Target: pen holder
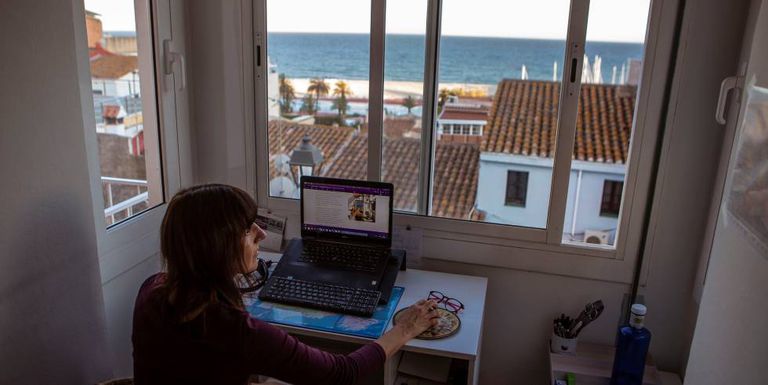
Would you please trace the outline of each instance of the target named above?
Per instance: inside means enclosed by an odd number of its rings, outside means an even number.
[[[551,352],[556,353],[575,353],[576,351],[578,338],[566,338],[558,336],[553,333],[550,342],[550,346]]]

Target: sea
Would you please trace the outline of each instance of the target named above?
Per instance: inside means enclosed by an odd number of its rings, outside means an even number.
[[[479,37],[443,36],[440,42],[439,83],[482,84],[497,84],[501,78],[521,78],[522,66],[526,67],[528,79],[553,80],[554,67],[557,62],[556,78],[561,80],[565,42],[561,40]],[[268,38],[268,56],[279,72],[290,78],[337,78],[355,80],[367,80],[369,76],[369,34],[276,33],[269,33]],[[425,41],[424,35],[387,35],[385,45],[385,80],[419,82],[423,81]],[[643,43],[591,42],[587,41],[585,51],[591,64],[596,55],[600,56],[603,83],[611,83],[613,67],[617,67],[617,78],[623,65],[631,59],[642,59]]]

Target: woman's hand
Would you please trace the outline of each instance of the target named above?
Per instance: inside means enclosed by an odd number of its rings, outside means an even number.
[[[396,327],[401,327],[406,336],[410,339],[415,337],[438,323],[439,315],[437,311],[437,304],[431,300],[421,300],[403,311],[398,317]]]
[[[376,341],[384,350],[387,356],[390,357],[406,343],[426,330],[438,323],[439,314],[437,311],[437,304],[431,300],[421,300],[400,313],[397,319],[397,324],[389,331]]]

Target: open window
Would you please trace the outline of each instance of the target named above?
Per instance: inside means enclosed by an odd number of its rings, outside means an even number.
[[[292,199],[303,168],[290,160],[305,138],[322,153],[322,162],[311,167],[314,175],[389,181],[395,185],[396,222],[487,240],[500,239],[559,248],[577,254],[616,257],[622,229],[643,219],[629,214],[644,208],[646,191],[637,190],[637,176],[647,174],[647,154],[653,153],[653,139],[659,119],[637,118],[647,107],[648,94],[660,94],[666,79],[651,67],[666,68],[665,55],[655,56],[657,40],[646,36],[657,34],[663,1],[615,1],[549,0],[542,2],[479,0],[470,4],[456,0],[324,2],[322,7],[309,0],[258,0],[254,5],[254,42],[256,46],[256,112],[258,187],[260,204],[276,211],[297,212],[298,206]],[[621,181],[612,191],[614,215],[601,215],[603,181]],[[586,228],[610,232],[612,242],[595,247],[584,240]],[[631,210],[621,208],[623,198],[636,197]],[[348,86],[351,92],[332,91],[339,80]],[[317,109],[302,108],[304,99],[316,101]],[[317,92],[316,82],[325,80],[327,91]],[[637,238],[620,245],[636,250]],[[327,23],[343,14],[344,23]]]
[[[81,73],[81,89],[91,91],[93,120],[93,125],[85,128],[87,141],[97,145],[86,149],[92,152],[90,168],[96,223],[102,225],[98,230],[99,255],[102,259],[102,279],[106,281],[159,251],[159,228],[168,200],[180,188],[182,176],[189,174],[189,151],[184,144],[188,139],[186,100],[187,95],[183,37],[184,25],[182,4],[165,0],[83,0],[83,19],[87,49],[88,77]]]

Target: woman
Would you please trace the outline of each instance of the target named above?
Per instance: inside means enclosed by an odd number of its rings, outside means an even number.
[[[133,319],[134,374],[136,384],[246,384],[252,375],[265,375],[296,384],[351,384],[382,368],[384,361],[411,339],[436,323],[435,303],[422,300],[408,309],[398,324],[380,338],[345,356],[327,353],[306,345],[274,326],[250,317],[246,311],[234,279],[237,274],[254,271],[258,265],[259,243],[266,235],[254,222],[257,212],[256,204],[246,192],[231,186],[212,184],[193,187],[179,192],[170,202],[161,227],[161,248],[166,272],[154,275],[144,282],[137,297]]]

